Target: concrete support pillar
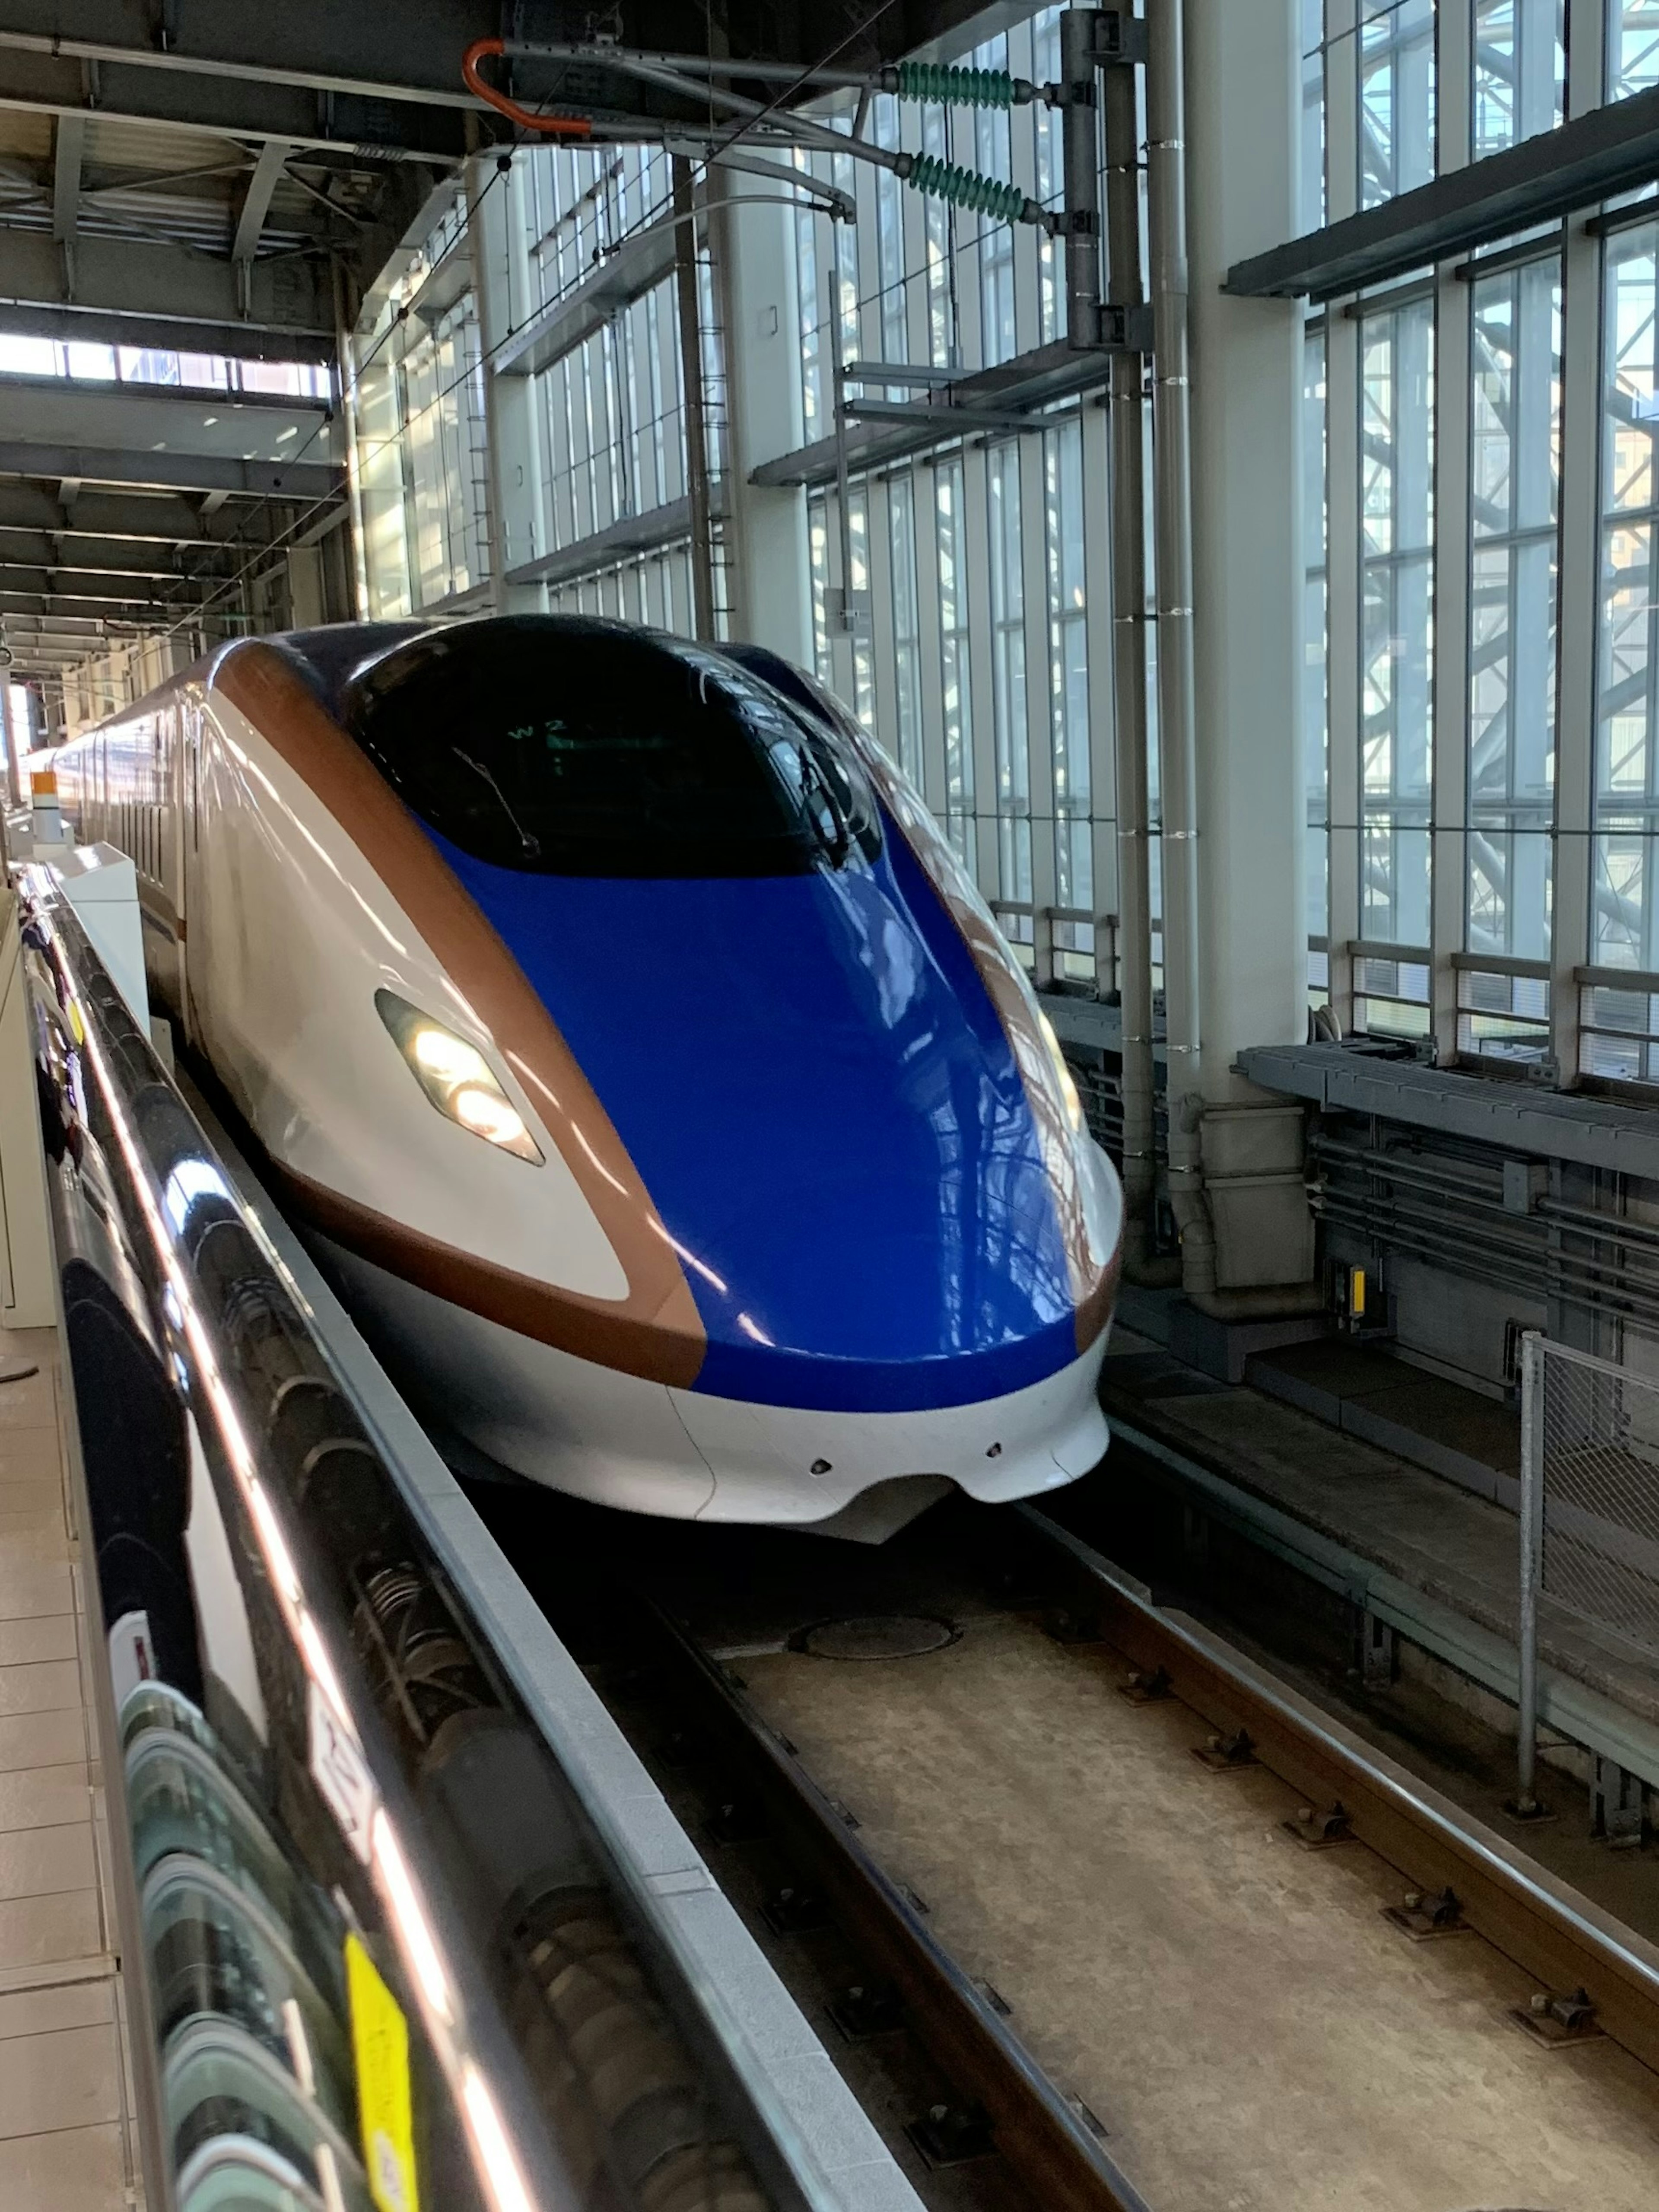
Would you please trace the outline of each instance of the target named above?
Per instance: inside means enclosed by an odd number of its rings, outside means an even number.
[[[755,204],[752,180],[716,172],[710,179],[711,200],[718,208],[716,266],[726,380],[726,544],[729,560],[732,631],[736,639],[763,644],[808,669],[813,662],[811,571],[805,490],[755,487],[749,479],[757,465],[798,448],[805,441],[793,210],[781,204]]]
[[[550,550],[550,524],[536,386],[531,378],[495,374],[493,355],[532,312],[526,196],[529,153],[493,154],[469,158],[466,174],[468,222],[483,360],[488,445],[492,603],[497,613],[544,612],[548,599],[544,584],[509,584],[508,574]]]
[[[1304,557],[1300,489],[1303,313],[1300,302],[1231,299],[1219,289],[1230,265],[1296,234],[1300,119],[1298,14],[1296,0],[1186,0],[1186,158],[1189,221],[1200,994],[1203,1017],[1198,1084],[1208,1103],[1248,1103],[1261,1095],[1230,1072],[1240,1047],[1301,1039],[1306,1028],[1305,813],[1300,684]]]

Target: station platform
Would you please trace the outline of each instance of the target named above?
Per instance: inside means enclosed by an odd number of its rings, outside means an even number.
[[[0,2203],[9,2212],[130,2212],[144,2203],[123,2008],[75,1507],[64,1443],[56,1330],[0,1330]]]
[[[1121,1324],[1115,1331],[1103,1376],[1103,1398],[1117,1437],[1224,1522],[1508,1705],[1517,1698],[1519,1422],[1510,1408],[1375,1348],[1333,1337],[1255,1354],[1240,1385],[1225,1384],[1178,1359],[1152,1335]],[[1659,1788],[1659,1684],[1644,1656],[1613,1635],[1546,1604],[1540,1615],[1540,1720],[1565,1742],[1548,1746],[1546,1756],[1577,1747]],[[1158,1327],[1157,1303],[1126,1300],[1134,1322]]]

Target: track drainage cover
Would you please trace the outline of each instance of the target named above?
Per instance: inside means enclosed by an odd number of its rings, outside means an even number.
[[[959,1632],[949,1621],[928,1615],[875,1614],[819,1623],[803,1631],[792,1642],[797,1649],[814,1656],[836,1660],[878,1661],[922,1656],[942,1649],[957,1640]]]

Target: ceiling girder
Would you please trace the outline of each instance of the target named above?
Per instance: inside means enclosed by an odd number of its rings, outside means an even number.
[[[124,578],[137,582],[217,579],[223,574],[225,556],[234,549],[205,545],[193,548],[188,556],[166,559],[152,550],[137,550],[119,540],[86,540],[58,532],[34,532],[0,526],[0,571],[49,571],[55,574]]]
[[[166,601],[88,592],[40,592],[8,585],[0,578],[0,627],[15,612],[72,612],[79,610],[104,619],[129,621],[155,629],[165,629],[196,611],[200,603],[193,600]]]
[[[93,568],[55,561],[28,561],[0,556],[0,585],[11,592],[52,598],[90,596],[162,604],[203,589],[217,589],[227,579],[216,572],[195,575],[181,570],[161,569]]]
[[[68,543],[86,539],[184,546],[228,546],[241,538],[251,520],[267,520],[272,532],[288,527],[300,511],[290,501],[271,501],[249,512],[240,506],[226,505],[209,514],[206,503],[177,493],[89,490],[77,500],[72,519],[65,515],[55,491],[39,481],[0,482],[0,546],[5,543],[5,532],[18,529],[44,532]]]
[[[285,139],[296,149],[395,162],[454,163],[467,151],[463,110],[473,104],[459,85],[459,57],[468,41],[465,35],[453,49],[455,92],[453,104],[403,100],[395,86],[370,96],[335,92],[276,66],[230,75],[136,65],[131,61],[100,62],[97,114],[140,129],[198,130],[233,140]],[[0,106],[48,117],[79,113],[88,109],[79,58],[19,46],[17,33],[0,30]],[[271,35],[248,39],[249,46],[268,46],[278,40],[284,56],[305,50],[304,33],[283,34],[294,13],[354,15],[380,27],[395,45],[402,30],[400,10],[289,9],[262,10]],[[226,8],[246,21],[250,10]]]
[[[0,475],[54,478],[76,477],[84,483],[204,492],[221,490],[237,497],[277,495],[302,504],[344,495],[343,472],[329,465],[307,462],[276,463],[208,455],[129,451],[115,448],[61,447],[16,441],[0,441]]]
[[[281,180],[290,149],[286,141],[271,137],[264,143],[244,194],[231,249],[239,294],[251,301],[252,266],[257,257],[260,238],[276,186]]]
[[[332,327],[311,330],[222,320],[185,320],[168,314],[115,309],[100,310],[0,297],[0,331],[76,343],[220,355],[240,359],[292,361],[331,365],[337,358],[337,343]],[[7,279],[11,280],[12,243],[9,239],[3,253]]]
[[[123,240],[98,235],[82,228],[76,242],[76,300],[106,313],[152,314],[159,310],[184,319],[233,325],[245,319],[262,326],[262,332],[293,325],[315,346],[325,332],[331,344],[335,321],[332,293],[325,258],[293,254],[254,263],[248,270],[246,318],[240,310],[238,276],[228,253],[220,259],[192,247],[156,240]],[[62,307],[58,243],[46,233],[7,228],[3,232],[3,285],[11,298],[33,305]],[[267,336],[260,350],[273,350]]]

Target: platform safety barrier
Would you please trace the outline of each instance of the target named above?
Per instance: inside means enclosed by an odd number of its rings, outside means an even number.
[[[762,2118],[699,1994],[653,1941],[649,1917],[423,1533],[307,1307],[46,869],[23,869],[24,946],[71,1411],[71,1489],[94,1635],[112,1853],[145,2185],[154,2212],[258,2205],[309,2212],[520,2212],[660,2204],[725,2212],[829,2203]]]
[[[1522,1344],[1522,1474],[1520,1516],[1520,1692],[1516,1810],[1526,1818],[1541,1811],[1536,1795],[1540,1618],[1542,1607],[1583,1621],[1659,1663],[1659,1381],[1528,1331]],[[1613,1801],[1599,1807],[1598,1824],[1614,1842],[1639,1839],[1642,1817],[1641,1793],[1620,1779]]]

